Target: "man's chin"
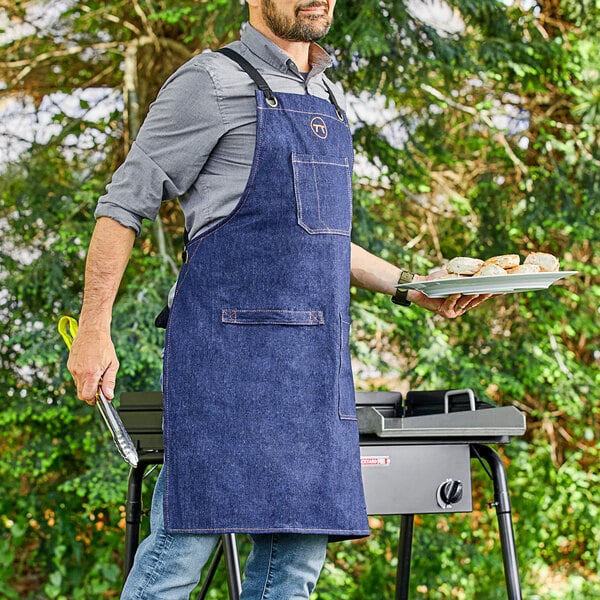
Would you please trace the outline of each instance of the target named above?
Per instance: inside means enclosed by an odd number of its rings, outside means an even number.
[[[331,26],[331,20],[326,16],[308,16],[301,21],[302,29],[306,34],[306,37],[311,37],[310,41],[316,41],[322,38],[328,33]]]

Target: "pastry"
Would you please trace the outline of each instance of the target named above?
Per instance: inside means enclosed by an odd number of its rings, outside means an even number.
[[[485,264],[494,264],[504,269],[507,269],[517,267],[520,263],[520,259],[519,255],[515,254],[508,254],[496,256],[489,258],[485,261]]]
[[[488,264],[484,264],[473,276],[475,277],[480,276],[491,276],[506,275],[507,273],[503,268],[493,263]]]
[[[523,264],[513,268],[507,269],[507,274],[519,274],[538,273],[541,271],[540,266],[535,264]]]
[[[553,272],[559,270],[559,260],[553,255],[548,253],[538,252],[532,252],[525,258],[524,264],[530,264],[539,265],[541,272]]]
[[[482,266],[484,262],[483,260],[469,257],[455,257],[450,260],[447,266],[447,272],[462,275],[472,275],[478,271]]]

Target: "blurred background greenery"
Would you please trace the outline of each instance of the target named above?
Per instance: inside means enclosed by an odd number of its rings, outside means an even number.
[[[481,398],[516,406],[527,415],[527,435],[499,449],[508,470],[524,596],[530,599],[600,599],[598,434],[600,366],[599,325],[600,149],[599,1],[595,0],[448,0],[339,0],[334,27],[324,43],[337,62],[331,76],[346,87],[357,155],[354,239],[378,255],[422,273],[456,255],[482,256],[546,250],[560,257],[562,269],[580,272],[546,291],[500,297],[456,322],[416,309],[399,309],[386,298],[353,289],[353,349],[357,388],[397,390],[472,387]],[[115,453],[95,411],[77,400],[66,369],[66,351],[55,330],[62,314],[79,314],[86,249],[92,231],[94,203],[125,154],[149,105],[166,77],[193,54],[234,40],[245,17],[244,3],[227,0],[1,0],[0,5],[0,175],[0,348],[0,388],[0,597],[5,598],[88,599],[118,597],[121,581],[127,469]],[[464,515],[423,515],[416,520],[411,590],[412,598],[493,600],[506,597],[495,515],[485,504],[493,498],[489,480],[474,468],[474,512]],[[138,239],[114,310],[113,331],[122,366],[117,391],[158,389],[162,335],[152,324],[176,276],[183,230],[177,199],[171,200]],[[393,598],[398,517],[372,518],[370,539],[331,545],[316,600]],[[209,597],[226,598],[222,572]]]

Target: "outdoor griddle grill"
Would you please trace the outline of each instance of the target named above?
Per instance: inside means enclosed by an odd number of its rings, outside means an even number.
[[[409,392],[404,399],[398,392],[356,392],[364,489],[369,515],[400,515],[400,529],[396,583],[396,600],[408,600],[408,594],[414,518],[414,514],[468,512],[472,511],[471,458],[478,459],[491,477],[494,489],[494,501],[489,504],[497,512],[507,591],[509,600],[522,600],[512,521],[511,510],[506,474],[500,456],[488,445],[507,443],[511,437],[525,433],[525,417],[513,406],[494,407],[478,400],[471,389],[425,392]],[[139,531],[142,512],[142,482],[147,466],[163,463],[162,416],[162,394],[158,392],[137,392],[121,394],[119,412],[124,424],[138,449],[139,465],[130,470],[127,501],[125,552],[125,576],[130,571],[139,539]],[[221,558],[225,556],[230,599],[238,600],[241,590],[241,576],[235,534],[223,534],[208,569],[199,599],[205,598]]]

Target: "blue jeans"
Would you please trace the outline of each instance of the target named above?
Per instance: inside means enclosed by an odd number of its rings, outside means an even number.
[[[219,540],[219,535],[191,534],[169,534],[164,530],[163,511],[164,477],[161,471],[154,492],[151,510],[151,534],[140,543],[135,557],[134,564],[123,589],[121,600],[186,600],[199,582],[202,570]],[[324,535],[278,533],[251,535],[253,546],[246,564],[241,600],[307,600],[314,589],[324,562],[328,536]]]

